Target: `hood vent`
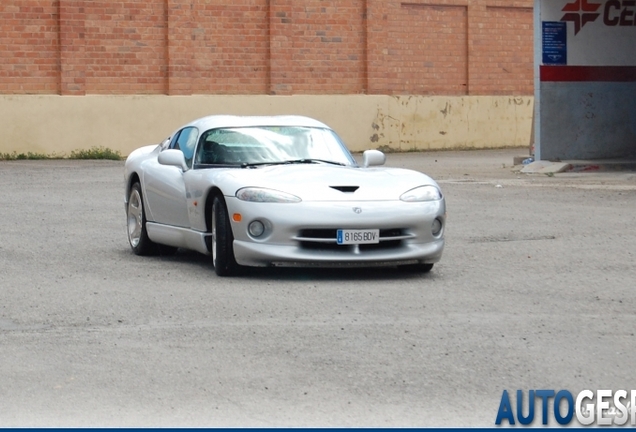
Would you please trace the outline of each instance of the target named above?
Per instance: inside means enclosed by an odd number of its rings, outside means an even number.
[[[358,190],[359,188],[359,186],[329,186],[333,189],[335,189],[341,192],[348,193],[352,193]]]

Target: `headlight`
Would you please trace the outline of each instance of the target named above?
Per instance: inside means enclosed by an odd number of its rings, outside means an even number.
[[[421,186],[410,190],[401,195],[400,198],[403,201],[409,202],[413,202],[434,201],[442,199],[442,193],[437,187],[430,185],[426,186]]]
[[[302,202],[300,198],[294,195],[271,189],[252,187],[246,187],[237,191],[236,196],[240,200],[252,202],[286,203],[295,203]]]

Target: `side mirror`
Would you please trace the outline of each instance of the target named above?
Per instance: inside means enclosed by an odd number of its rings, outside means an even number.
[[[172,166],[182,169],[182,171],[186,171],[188,168],[186,164],[184,155],[183,155],[182,151],[174,149],[167,149],[160,152],[158,156],[158,162],[163,165]]]
[[[384,153],[378,150],[368,150],[363,152],[363,165],[365,168],[371,166],[378,166],[383,165],[386,161],[386,157]]]

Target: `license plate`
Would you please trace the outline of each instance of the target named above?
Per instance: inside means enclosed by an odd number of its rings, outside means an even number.
[[[337,244],[341,245],[364,244],[375,244],[379,243],[379,229],[360,230],[340,229],[337,232]]]

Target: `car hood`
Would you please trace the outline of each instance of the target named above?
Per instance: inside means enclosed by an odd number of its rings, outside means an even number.
[[[284,165],[268,166],[251,169],[224,169],[221,178],[214,181],[229,195],[235,195],[238,189],[249,186],[267,188],[283,191],[298,196],[304,201],[363,201],[396,200],[405,192],[413,188],[424,185],[437,185],[434,180],[422,173],[406,169],[382,167],[369,168],[336,166],[312,164]]]

